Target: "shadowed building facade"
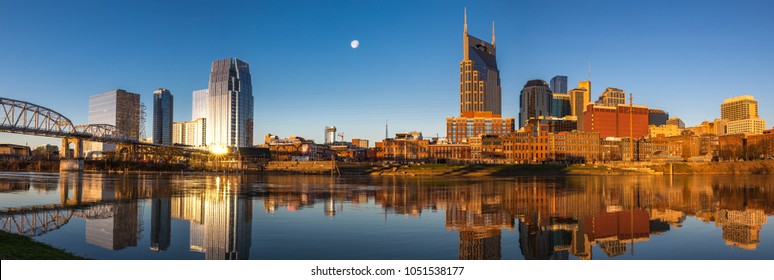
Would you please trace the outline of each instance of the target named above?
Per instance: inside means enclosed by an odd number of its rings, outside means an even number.
[[[572,108],[570,94],[557,93],[553,93],[552,95],[551,114],[549,115],[559,118],[561,118],[572,115],[571,108]]]
[[[669,120],[669,114],[663,110],[657,109],[651,109],[653,108],[649,109],[649,125],[666,125],[668,120]]]
[[[527,120],[532,119],[537,119],[541,117],[545,117],[551,115],[551,107],[553,100],[553,95],[548,85],[549,84],[542,80],[531,80],[526,83],[521,91],[520,98],[519,125],[520,128],[526,125]]]
[[[173,97],[170,91],[166,89],[160,88],[153,92],[153,143],[167,145],[172,145],[172,133],[173,111]]]
[[[557,93],[564,94],[568,93],[568,77],[559,75],[552,78],[550,81],[551,90],[553,93]]]

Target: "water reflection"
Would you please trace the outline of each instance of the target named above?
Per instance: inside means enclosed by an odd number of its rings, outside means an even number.
[[[58,231],[72,219],[84,219],[85,243],[109,250],[136,248],[144,235],[149,235],[146,250],[162,253],[170,250],[187,235],[186,251],[192,254],[202,254],[205,259],[250,259],[253,242],[271,240],[293,246],[293,238],[253,235],[255,213],[275,214],[279,211],[304,217],[310,235],[315,235],[315,220],[354,216],[361,212],[373,213],[363,223],[382,218],[387,226],[387,216],[417,217],[441,215],[446,225],[438,229],[438,236],[452,232],[457,233],[456,256],[441,254],[431,256],[437,259],[502,259],[506,247],[514,245],[524,259],[586,259],[637,256],[638,245],[648,245],[655,236],[680,234],[687,240],[702,232],[672,232],[682,227],[689,217],[721,229],[724,245],[754,252],[762,242],[761,229],[774,208],[774,176],[614,177],[521,178],[489,180],[400,178],[393,177],[336,179],[312,176],[212,176],[146,175],[63,174],[59,175],[9,173],[0,179],[0,216],[3,230],[38,236]],[[8,195],[22,192],[31,197],[32,204],[14,205]],[[58,191],[59,200],[48,203],[37,202],[39,195]],[[187,231],[174,228],[173,221],[187,222]],[[518,232],[518,240],[505,238],[504,232]],[[409,234],[416,229],[407,226],[396,230]],[[316,218],[300,215],[307,212],[321,213]],[[376,252],[365,258],[378,259],[384,257]],[[150,224],[150,233],[144,233],[145,222]],[[393,240],[383,240],[387,251]],[[663,251],[661,257],[669,258],[670,251]],[[261,206],[254,214],[253,203]],[[443,242],[419,239],[415,242]],[[305,258],[303,250],[296,257]],[[272,258],[262,255],[253,258]]]

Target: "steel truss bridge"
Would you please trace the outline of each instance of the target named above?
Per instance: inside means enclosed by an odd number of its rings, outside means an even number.
[[[68,158],[83,159],[83,141],[90,141],[117,144],[116,150],[123,160],[147,160],[168,162],[188,160],[192,158],[206,160],[209,152],[190,148],[146,143],[130,138],[127,133],[110,124],[98,124],[74,125],[69,118],[49,108],[23,101],[0,97],[0,132],[51,137],[63,139],[61,158]],[[74,143],[74,153],[68,153],[70,143]]]
[[[91,219],[100,219],[113,217],[113,206],[109,204],[99,203],[94,203],[75,206],[61,205],[48,205],[19,208],[14,208],[0,211],[0,230],[27,236],[38,236],[60,228],[69,222],[71,218],[75,217]]]

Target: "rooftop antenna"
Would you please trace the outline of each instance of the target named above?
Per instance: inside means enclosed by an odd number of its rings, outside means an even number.
[[[591,79],[591,70],[590,63],[588,63],[588,81],[592,80]]]
[[[385,120],[385,139],[389,138],[388,137],[388,122],[389,121]]]

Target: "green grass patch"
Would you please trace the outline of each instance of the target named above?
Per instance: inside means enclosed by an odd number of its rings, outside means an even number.
[[[28,237],[0,231],[0,259],[7,260],[78,260],[83,258],[40,242],[38,242]]]

